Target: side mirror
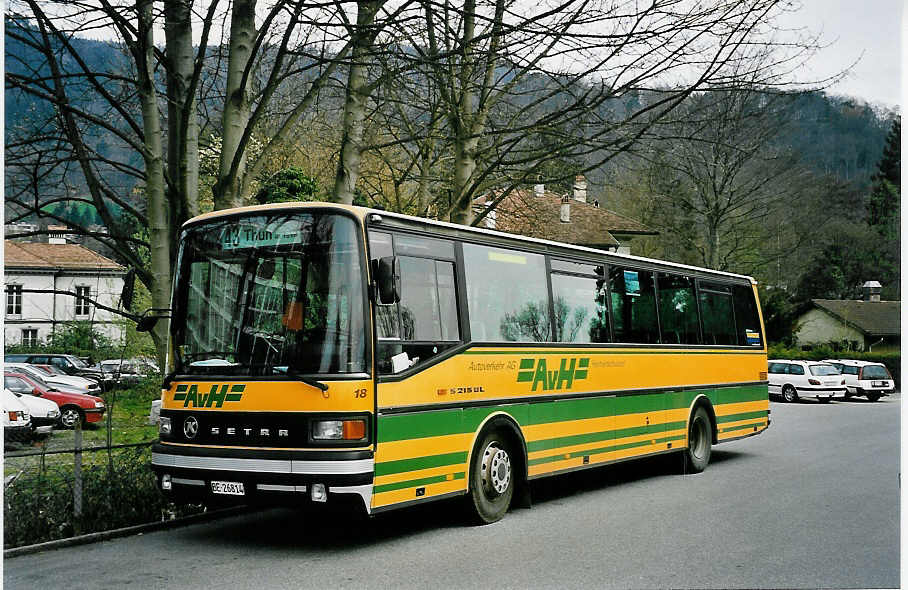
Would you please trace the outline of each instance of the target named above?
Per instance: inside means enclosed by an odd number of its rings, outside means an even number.
[[[36,396],[39,397],[42,395],[39,389],[36,387],[35,389],[34,387],[31,393]]]
[[[386,305],[396,303],[400,301],[400,262],[398,257],[393,256],[379,258],[376,272],[376,278],[378,289],[379,303]]]
[[[149,332],[153,329],[157,322],[160,316],[142,316],[138,321],[136,327],[136,331],[141,332]]]

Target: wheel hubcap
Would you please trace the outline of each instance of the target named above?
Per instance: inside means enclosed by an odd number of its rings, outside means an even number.
[[[506,491],[509,485],[511,477],[511,469],[509,457],[505,450],[497,446],[497,443],[492,443],[486,447],[483,454],[482,463],[482,479],[483,489],[496,495],[501,495]]]

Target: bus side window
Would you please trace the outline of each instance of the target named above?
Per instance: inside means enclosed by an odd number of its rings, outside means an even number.
[[[659,316],[661,321],[661,342],[669,344],[699,344],[699,322],[696,301],[694,291],[694,280],[688,276],[658,273]]]
[[[473,341],[547,342],[552,338],[549,316],[549,302],[545,258],[539,254],[464,243],[463,251],[471,333]]]
[[[738,345],[761,346],[763,342],[759,317],[752,286],[735,285],[733,289],[734,311],[737,327]]]
[[[576,276],[557,273],[553,273],[551,277],[554,302],[555,321],[554,326],[554,341],[559,342],[586,343],[601,343],[610,341],[605,281],[594,276]],[[603,267],[598,267],[601,274]]]
[[[615,342],[642,343],[659,343],[659,333],[656,306],[654,275],[649,271],[617,267],[610,267],[609,275],[612,306],[612,318]]]
[[[699,287],[700,312],[702,320],[704,344],[709,345],[737,345],[737,339],[733,307],[731,287],[726,285],[701,281]]]

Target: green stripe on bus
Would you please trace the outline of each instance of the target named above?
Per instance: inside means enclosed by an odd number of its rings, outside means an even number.
[[[373,491],[374,494],[402,489],[449,481],[446,475],[444,475],[430,477],[405,481],[382,485],[374,486]],[[453,480],[460,480],[465,478],[465,472],[453,473]]]
[[[384,462],[375,464],[375,477],[379,476],[412,471],[455,464],[461,464],[465,463],[467,456],[466,450],[462,452],[458,452]]]
[[[599,448],[570,452],[571,458],[575,458],[623,450],[651,445],[653,441],[648,440],[636,442],[614,445]],[[532,459],[528,461],[528,465],[535,465],[559,461],[564,459],[563,455],[555,455],[555,456]],[[656,444],[685,439],[685,435],[675,435],[677,436],[665,437],[655,439]]]
[[[721,424],[725,423],[751,419],[762,418],[766,417],[768,411],[762,410],[764,411],[759,411],[735,414],[717,417],[717,424]]]
[[[712,389],[708,388],[627,396],[556,400],[539,403],[527,403],[531,400],[516,400],[498,405],[474,408],[456,408],[380,417],[378,443],[473,432],[491,413],[504,412],[513,415],[522,426],[549,424],[578,420],[686,408],[701,394],[709,397],[715,407],[725,404],[764,400],[768,398],[766,385],[755,385]],[[765,412],[735,414],[744,419],[764,416]],[[719,417],[720,422],[730,421],[729,417]]]
[[[615,430],[611,430],[585,434],[572,435],[550,439],[528,442],[527,447],[528,452],[552,449],[613,439],[619,439],[634,436],[638,436],[650,434],[660,434],[665,431],[686,428],[686,422],[672,422]]]
[[[719,430],[720,433],[730,432],[739,430],[743,430],[752,429],[752,428],[762,426],[764,422],[755,422],[722,429]]]

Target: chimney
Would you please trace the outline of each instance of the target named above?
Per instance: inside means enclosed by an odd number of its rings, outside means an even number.
[[[563,223],[570,223],[570,204],[571,198],[567,195],[562,198],[560,213],[560,221]]]
[[[534,185],[534,196],[537,197],[542,197],[544,196],[545,188],[544,184],[538,184]]]
[[[881,284],[877,281],[867,281],[862,285],[863,297],[863,301],[874,302],[879,302],[881,299]]]
[[[584,175],[576,175],[573,187],[573,191],[574,199],[581,202],[587,202],[587,183]]]

